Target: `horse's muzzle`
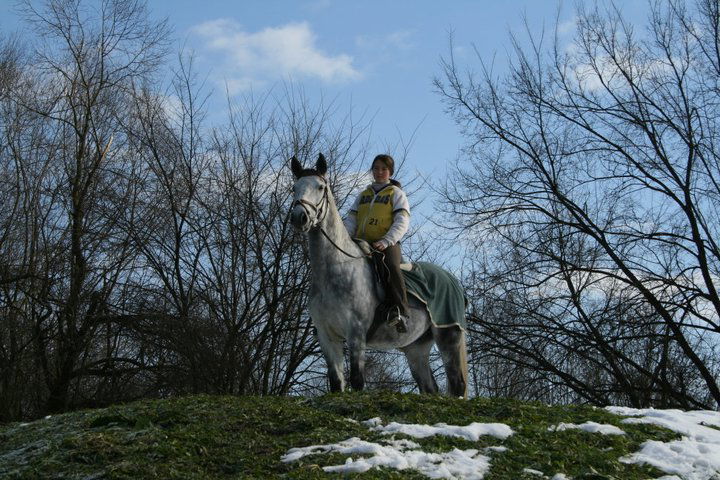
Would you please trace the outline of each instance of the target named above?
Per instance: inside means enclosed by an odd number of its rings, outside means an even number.
[[[291,212],[290,216],[290,220],[293,227],[298,230],[302,232],[306,232],[310,230],[311,224],[310,218],[308,217],[307,213],[303,207],[299,205],[296,205]]]

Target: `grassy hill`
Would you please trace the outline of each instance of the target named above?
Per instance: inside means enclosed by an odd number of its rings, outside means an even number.
[[[336,453],[311,455],[289,464],[280,459],[290,448],[333,443],[353,437],[380,443],[389,438],[358,423],[376,416],[387,422],[466,425],[472,422],[505,423],[516,432],[505,440],[483,436],[476,442],[463,439],[437,436],[414,440],[426,452],[448,452],[454,448],[483,450],[489,447],[506,447],[487,451],[492,460],[487,479],[537,479],[543,477],[524,469],[534,469],[550,477],[559,472],[577,479],[638,479],[661,477],[662,473],[650,467],[619,463],[618,458],[638,450],[641,443],[649,439],[668,441],[679,435],[655,426],[620,424],[621,417],[590,407],[555,407],[504,400],[476,399],[468,401],[438,396],[374,392],[336,394],[313,398],[194,396],[164,400],[148,400],[104,409],[81,411],[51,417],[30,423],[0,426],[0,478],[76,478],[80,479],[193,478],[428,478],[416,471],[381,468],[358,474],[327,474],[321,468],[325,466],[345,464],[347,455]],[[588,421],[618,425],[627,435],[603,435],[575,430],[552,432],[547,428],[560,422],[582,423]],[[396,438],[409,438],[397,433]]]

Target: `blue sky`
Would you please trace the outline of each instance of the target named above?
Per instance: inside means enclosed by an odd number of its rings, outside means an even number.
[[[196,53],[198,70],[207,76],[208,85],[215,90],[217,105],[221,105],[226,84],[234,95],[250,89],[260,92],[289,80],[303,86],[312,100],[321,93],[327,98],[334,98],[342,111],[352,106],[357,113],[364,112],[373,117],[372,139],[379,151],[417,132],[402,176],[410,177],[416,169],[426,175],[442,176],[449,162],[455,162],[462,139],[451,118],[444,113],[440,96],[433,91],[432,78],[440,73],[439,58],[448,53],[448,35],[452,30],[459,60],[475,64],[473,47],[486,59],[496,58],[495,64],[501,69],[507,56],[510,30],[524,36],[523,18],[527,19],[533,33],[538,35],[543,27],[552,29],[560,3],[554,0],[454,1],[375,0],[358,2],[331,0],[272,1],[266,0],[148,0],[151,14],[159,18],[167,17],[173,27],[178,51],[181,46]],[[4,35],[15,31],[20,25],[13,9],[14,0],[0,0],[0,30]],[[565,1],[560,12],[560,22],[569,27],[573,24],[573,2]],[[619,6],[633,16],[644,8],[645,0],[624,0]],[[572,38],[570,27],[566,38]]]
[[[461,139],[453,122],[444,112],[439,96],[433,92],[432,78],[439,73],[439,57],[447,52],[449,31],[453,31],[457,45],[468,53],[472,42],[485,54],[492,55],[496,51],[503,56],[509,29],[521,29],[523,13],[539,27],[544,17],[553,20],[557,6],[556,1],[524,1],[494,2],[464,1],[447,2],[429,1],[371,1],[359,2],[320,0],[285,2],[250,1],[233,3],[225,1],[205,1],[201,12],[192,7],[198,2],[185,0],[178,2],[153,2],[153,7],[160,15],[168,15],[176,30],[199,55],[199,67],[207,60],[213,73],[212,78],[219,83],[227,82],[234,92],[250,86],[264,88],[289,77],[303,85],[311,95],[322,91],[327,97],[336,98],[342,108],[351,105],[358,112],[366,112],[374,118],[372,135],[378,150],[416,134],[404,175],[409,177],[415,166],[426,174],[441,174],[446,163],[455,159]],[[279,43],[286,48],[282,55],[274,50]]]

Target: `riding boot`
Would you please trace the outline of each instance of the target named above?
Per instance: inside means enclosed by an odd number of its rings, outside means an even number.
[[[400,266],[402,256],[399,243],[386,248],[383,252],[374,252],[375,261],[379,263],[380,271],[386,293],[385,301],[389,308],[389,321],[390,325],[395,325],[396,329],[399,333],[404,333],[407,329],[407,323],[409,309],[408,305],[404,279]]]

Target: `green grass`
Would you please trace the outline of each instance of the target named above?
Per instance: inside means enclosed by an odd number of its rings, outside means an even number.
[[[354,437],[374,442],[386,438],[349,419],[360,421],[379,416],[386,422],[467,425],[472,422],[498,422],[508,424],[516,433],[505,441],[483,436],[478,442],[440,436],[413,440],[428,452],[446,452],[455,447],[463,449],[503,446],[507,451],[491,453],[491,470],[486,479],[507,479],[540,478],[522,473],[525,468],[540,470],[550,477],[558,471],[574,478],[597,479],[641,479],[661,477],[662,473],[649,467],[623,464],[618,459],[639,449],[641,443],[649,439],[667,441],[680,437],[672,432],[649,425],[620,424],[621,418],[597,408],[573,406],[556,407],[505,400],[475,399],[468,401],[439,396],[404,394],[374,391],[328,395],[316,398],[199,396],[159,400],[148,400],[110,408],[69,413],[29,423],[0,426],[0,478],[126,479],[285,478],[311,479],[341,477],[336,474],[326,474],[321,467],[345,463],[345,456],[336,453],[307,456],[289,465],[279,460],[291,447],[333,443]],[[547,427],[563,422],[582,423],[587,421],[614,424],[628,433],[622,437],[576,431],[550,432]],[[341,478],[426,478],[417,472],[375,469],[362,474],[345,475]]]

